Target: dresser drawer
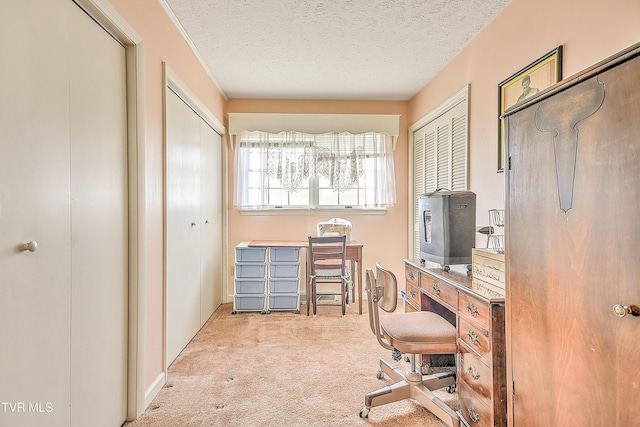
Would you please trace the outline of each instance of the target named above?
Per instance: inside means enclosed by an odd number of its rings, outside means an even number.
[[[468,345],[470,349],[479,354],[486,362],[488,364],[491,359],[490,354],[491,348],[488,331],[467,320],[462,317],[460,317],[458,329],[459,337],[462,341]]]
[[[421,307],[421,299],[420,292],[417,286],[415,286],[411,283],[407,281],[406,291],[407,295],[407,302],[411,304],[419,311]]]
[[[487,404],[488,402],[480,395],[475,393],[474,389],[469,386],[461,379],[459,379],[458,391],[459,407],[460,415],[466,420],[470,427],[490,427],[494,426],[493,419],[493,415]]]
[[[471,296],[465,293],[461,293],[459,297],[459,307],[458,309],[461,317],[466,317],[467,319],[471,319],[488,329],[490,325],[490,310],[489,305],[481,300]]]
[[[464,342],[459,344],[459,358],[458,373],[459,379],[464,381],[464,383],[472,389],[474,395],[481,397],[486,400],[488,406],[491,398],[493,380],[490,369],[487,365],[477,354],[470,350]]]
[[[458,306],[458,291],[452,286],[425,273],[420,273],[420,285],[422,290],[427,293],[430,297],[446,306],[450,309],[455,312]]]
[[[405,265],[405,278],[407,286],[411,285],[415,287],[417,289],[419,289],[419,273],[417,269],[411,266],[407,265]]]

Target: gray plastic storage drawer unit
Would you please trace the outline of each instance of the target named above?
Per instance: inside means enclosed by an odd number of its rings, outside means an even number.
[[[266,248],[250,247],[240,246],[240,245],[236,247],[236,262],[243,263],[262,263],[266,262]]]
[[[287,310],[294,310],[299,314],[299,294],[269,294],[269,306],[268,311]]]
[[[234,295],[234,313],[238,311],[256,311],[265,312],[265,294],[247,294],[245,295]]]
[[[274,262],[270,262],[270,272],[269,274],[270,278],[297,278],[299,275],[299,262],[294,263],[288,262],[289,263]]]
[[[236,263],[236,278],[262,278],[266,277],[266,264],[262,263]]]
[[[285,247],[271,247],[270,250],[270,262],[299,262],[299,248]]]
[[[266,279],[235,279],[235,292],[238,294],[265,294],[265,287]]]
[[[288,293],[290,294],[298,292],[299,284],[299,278],[269,278],[269,293]]]

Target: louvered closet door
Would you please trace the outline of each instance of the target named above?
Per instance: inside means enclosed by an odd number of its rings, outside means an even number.
[[[439,188],[453,191],[466,190],[468,185],[467,170],[468,164],[466,102],[461,102],[436,119],[414,132],[413,170],[414,196],[415,202],[421,194],[432,192]],[[413,249],[416,257],[419,252],[419,220],[418,203],[414,203],[414,231]]]

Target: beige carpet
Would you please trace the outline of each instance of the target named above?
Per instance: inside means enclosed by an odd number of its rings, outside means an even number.
[[[367,314],[357,315],[357,304],[351,304],[346,317],[342,318],[338,307],[319,307],[316,318],[290,312],[274,312],[270,314],[246,313],[231,314],[232,304],[226,304],[219,308],[168,370],[168,383],[138,420],[124,424],[128,427],[247,426],[305,426],[309,427],[352,426],[401,426],[440,427],[445,425],[412,399],[372,408],[368,419],[358,418],[365,394],[390,383],[388,379],[376,380],[380,357],[390,360],[390,352],[380,347],[370,329]],[[453,407],[457,397],[442,390],[437,392],[439,397]]]

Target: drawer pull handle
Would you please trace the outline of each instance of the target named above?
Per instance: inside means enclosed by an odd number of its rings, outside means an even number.
[[[414,271],[409,271],[408,273],[408,277],[413,280],[415,277],[414,273],[412,272]]]
[[[432,287],[433,292],[437,295],[440,295],[441,291],[438,285],[437,284],[433,284]]]
[[[472,422],[476,423],[480,421],[480,416],[477,412],[476,410],[475,410],[471,407],[468,408],[468,413],[470,418]]]
[[[410,291],[409,291],[411,295],[412,298],[415,298],[416,294],[415,290],[414,289],[410,289]]]
[[[478,335],[474,332],[475,331],[470,330],[467,332],[467,336],[469,340],[472,344],[477,345],[479,341]]]
[[[468,371],[471,376],[474,380],[478,380],[480,377],[480,375],[476,368],[474,366],[470,366],[468,369]]]
[[[478,314],[478,309],[474,304],[470,303],[468,303],[466,307],[466,308],[468,312],[471,316],[476,317]]]

